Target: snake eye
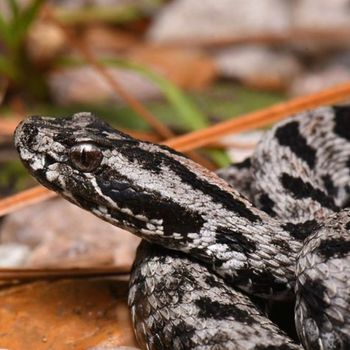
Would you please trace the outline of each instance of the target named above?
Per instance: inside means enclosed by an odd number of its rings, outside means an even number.
[[[98,147],[93,144],[87,143],[84,143],[73,146],[70,150],[70,159],[74,167],[79,170],[85,172],[91,172],[95,170],[101,163],[103,155],[101,151]]]

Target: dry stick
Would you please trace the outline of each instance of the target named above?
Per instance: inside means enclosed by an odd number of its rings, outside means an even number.
[[[27,206],[31,204],[35,204],[55,196],[55,193],[41,186],[37,186],[32,188],[18,193],[0,200],[0,216],[2,216],[9,213]]]
[[[280,103],[254,112],[243,115],[241,117],[224,121],[204,130],[200,130],[163,142],[165,144],[178,150],[184,152],[204,146],[216,141],[220,137],[225,136],[229,134],[243,132],[255,128],[262,127],[280,120],[293,114],[320,106],[334,103],[342,101],[350,97],[350,81],[314,94],[295,98],[289,101]]]
[[[6,135],[4,136],[12,135],[16,127],[20,121],[19,119],[14,119],[16,120],[10,119],[5,119],[7,120],[0,119],[0,135]]]
[[[211,127],[169,140],[163,143],[180,151],[184,151],[210,144],[220,138],[229,134],[236,133],[268,125],[281,119],[304,110],[313,108],[342,101],[350,97],[350,83],[345,83],[328,89],[302,97],[295,98],[289,101],[282,103],[241,116],[234,119],[219,123]],[[36,203],[55,195],[54,193],[40,186],[39,186],[0,200],[0,216],[10,213],[20,208],[32,203]]]
[[[98,267],[76,268],[44,268],[40,269],[26,268],[20,269],[4,268],[0,268],[0,280],[2,281],[9,280],[13,281],[14,280],[44,280],[52,280],[66,278],[90,277],[115,276],[122,276],[126,275],[130,273],[130,266],[114,266]]]
[[[313,41],[330,42],[334,45],[334,42],[341,42],[348,39],[350,31],[347,27],[340,27],[333,30],[309,30],[311,29],[293,30],[287,31],[283,33],[256,33],[244,35],[230,34],[232,35],[223,35],[211,38],[200,38],[178,39],[172,40],[165,43],[153,43],[149,45],[157,47],[181,48],[188,47],[205,47],[210,48],[221,47],[225,47],[229,45],[236,45],[253,43],[256,44],[283,44],[296,42],[296,43]]]

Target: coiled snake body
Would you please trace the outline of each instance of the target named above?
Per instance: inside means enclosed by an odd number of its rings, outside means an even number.
[[[169,148],[137,140],[112,128],[89,113],[78,113],[69,118],[33,117],[27,119],[18,126],[15,133],[15,143],[23,162],[40,183],[59,193],[65,198],[105,220],[141,236],[144,240],[139,247],[130,282],[129,301],[136,334],[141,346],[148,349],[214,349],[285,350],[303,348],[295,343],[260,311],[249,295],[265,299],[284,299],[296,293],[295,317],[298,334],[305,349],[350,349],[350,211],[346,209],[350,192],[350,106],[322,107],[296,116],[277,125],[264,136],[251,159],[219,172],[226,181]]]

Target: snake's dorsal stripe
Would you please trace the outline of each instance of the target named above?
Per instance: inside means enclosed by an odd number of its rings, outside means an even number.
[[[291,193],[296,199],[310,198],[318,202],[323,206],[335,211],[339,210],[338,209],[334,202],[333,198],[329,196],[323,191],[317,188],[314,188],[311,183],[303,181],[303,179],[299,177],[295,177],[290,175],[286,173],[281,173],[281,182],[285,189]]]
[[[276,129],[275,134],[278,141],[280,145],[289,147],[291,151],[295,153],[296,156],[304,160],[312,169],[315,165],[316,157],[316,150],[308,144],[306,138],[300,133],[299,128],[299,122],[291,120],[292,121]]]
[[[313,219],[314,220],[308,220],[304,222],[294,223],[285,223],[282,227],[289,232],[296,239],[300,241],[302,241],[313,233],[318,229],[320,225],[317,221]]]
[[[276,214],[273,209],[275,204],[275,203],[267,193],[261,193],[259,197],[257,198],[256,199],[256,203],[259,207],[260,208],[271,216],[275,218]]]
[[[346,240],[345,238],[341,237],[338,238],[322,240],[318,248],[318,252],[326,258],[328,259],[332,257],[336,256],[339,258],[345,257],[345,256],[349,255],[350,251],[350,240]]]
[[[335,121],[334,132],[338,135],[348,140],[350,140],[350,112],[348,107],[346,106],[336,106],[334,107],[335,115]]]

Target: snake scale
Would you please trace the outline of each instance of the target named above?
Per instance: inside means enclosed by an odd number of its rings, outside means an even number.
[[[18,126],[15,133],[15,143],[23,163],[40,183],[102,219],[128,230],[143,238],[137,254],[130,280],[129,302],[136,335],[141,346],[146,349],[265,350],[313,349],[327,350],[350,349],[350,212],[347,208],[350,192],[350,106],[321,107],[302,113],[279,123],[266,133],[250,159],[213,174],[171,148],[137,140],[116,130],[89,113],[78,113],[68,118],[30,117]],[[296,293],[295,322],[301,345],[296,343],[268,318],[255,300],[281,300],[292,297]]]

